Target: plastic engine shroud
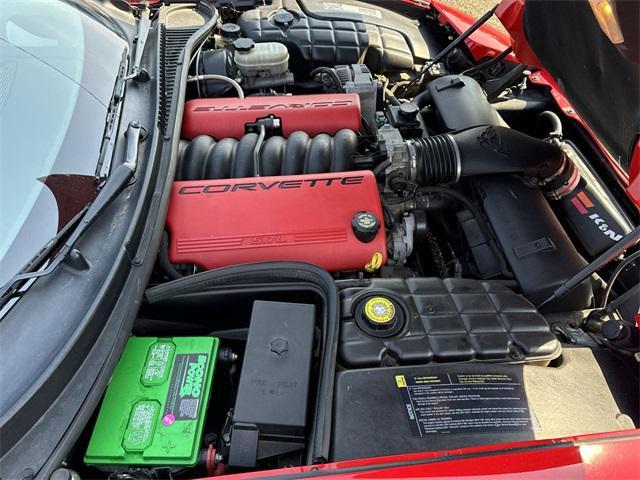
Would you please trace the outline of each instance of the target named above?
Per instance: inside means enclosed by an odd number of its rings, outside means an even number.
[[[334,134],[342,129],[359,130],[361,126],[361,108],[359,94],[351,93],[286,96],[258,96],[241,99],[235,98],[217,98],[195,99],[186,102],[182,127],[182,137],[188,139],[204,134],[209,135],[219,140],[229,137],[240,138],[245,134],[245,126],[267,116],[272,115],[281,120],[282,132],[285,137],[296,131],[303,131],[312,136],[322,133]]]
[[[367,243],[359,241],[352,230],[351,221],[357,212],[368,211],[382,220],[382,210],[375,178],[371,171],[340,173],[175,182],[167,218],[170,237],[169,258],[175,264],[195,264],[203,268],[210,269],[239,264],[266,261],[295,261],[311,263],[333,272],[338,271],[363,269],[378,253],[384,265],[387,256],[385,231],[383,225],[373,240]]]

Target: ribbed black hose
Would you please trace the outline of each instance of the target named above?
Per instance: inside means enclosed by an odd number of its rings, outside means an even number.
[[[452,136],[448,135],[438,135],[427,138],[422,138],[415,140],[416,149],[418,150],[418,155],[423,161],[419,164],[421,168],[421,176],[424,184],[439,184],[457,181],[459,174],[458,168],[459,163],[457,149]]]
[[[468,176],[506,174],[520,174],[544,181],[552,177],[554,181],[547,184],[545,188],[552,189],[572,176],[573,171],[559,147],[555,145],[506,127],[496,126],[481,126],[454,133],[410,140],[416,152],[418,168],[418,183],[426,184],[455,183],[460,177]]]
[[[354,164],[353,159],[357,152],[357,137],[355,131],[344,129],[339,131],[333,136],[326,134],[320,134],[312,138],[303,131],[294,132],[287,138],[276,136],[268,138],[260,147],[259,162],[260,176],[271,176],[339,172],[353,170]],[[211,137],[202,134],[183,146],[180,150],[177,180],[190,180],[240,178],[256,176],[254,165],[254,154],[258,138],[257,134],[252,133],[244,135],[240,140],[227,138],[217,142]]]

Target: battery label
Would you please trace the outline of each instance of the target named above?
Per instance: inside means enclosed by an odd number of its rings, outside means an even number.
[[[149,349],[143,370],[141,380],[141,384],[148,386],[160,385],[166,381],[174,352],[176,347],[172,342],[166,341],[160,341],[152,345]]]
[[[165,403],[165,408],[162,421],[163,425],[168,426],[179,420],[196,420],[198,417],[198,409],[203,391],[208,358],[208,354],[178,354],[175,358],[171,379]]]
[[[151,444],[160,406],[157,401],[148,400],[142,401],[135,404],[132,410],[128,425],[124,435],[123,446],[128,452],[139,451],[144,451]]]
[[[534,428],[534,424],[528,405],[523,387],[518,378],[507,374],[456,374],[452,373],[419,376],[395,375],[395,383],[403,402],[406,415],[413,435],[419,437],[434,434],[490,433],[512,431],[522,431]]]

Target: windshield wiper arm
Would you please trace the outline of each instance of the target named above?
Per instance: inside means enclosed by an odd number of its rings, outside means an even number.
[[[135,55],[130,74],[125,77],[125,80],[133,79],[138,81],[147,82],[150,78],[148,72],[143,68],[141,67],[141,63],[144,50],[147,41],[151,26],[150,14],[149,9],[145,8],[140,14],[137,27],[137,32],[135,40]]]
[[[128,74],[128,50],[124,50],[118,71],[118,74],[107,112],[107,118],[99,158],[96,166],[95,173],[96,180],[100,179],[104,176],[103,169],[108,170],[110,165],[105,165],[105,161],[112,153],[115,141],[115,132],[117,131],[119,116],[127,82],[130,80],[144,82],[150,79],[148,72],[141,65],[142,58],[151,27],[150,13],[147,7],[138,13],[137,33],[133,41],[134,47],[134,58]]]
[[[0,307],[18,291],[23,283],[28,280],[45,276],[53,272],[69,255],[73,250],[74,244],[118,194],[127,186],[134,175],[138,164],[138,149],[142,136],[143,128],[139,122],[130,122],[126,133],[127,141],[125,161],[116,167],[105,183],[95,200],[78,213],[71,222],[45,245],[32,260],[0,289]],[[38,271],[33,271],[56,247],[61,240],[80,219],[79,225],[69,236],[67,240],[51,260],[47,267]]]
[[[122,52],[122,57],[118,69],[118,73],[111,98],[107,110],[105,128],[101,144],[99,156],[95,171],[95,178],[98,182],[102,177],[102,172],[103,168],[109,169],[109,165],[105,165],[105,159],[110,159],[114,149],[116,133],[118,128],[122,101],[124,95],[126,83],[125,77],[127,70],[127,49]]]

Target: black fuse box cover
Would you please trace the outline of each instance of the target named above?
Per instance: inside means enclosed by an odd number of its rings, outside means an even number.
[[[256,301],[253,308],[246,350],[234,412],[234,423],[249,423],[257,425],[261,434],[304,436],[307,413],[307,403],[315,321],[315,309],[314,305],[276,302]]]
[[[523,385],[523,366],[466,364],[462,365],[439,365],[350,370],[339,373],[336,381],[331,461],[335,461],[416,452],[455,449],[478,445],[527,440],[533,439],[537,421],[529,408],[526,391]]]
[[[277,451],[279,447],[266,449],[262,442],[304,442],[315,323],[315,305],[260,301],[254,301],[248,337],[233,416],[232,438],[229,463],[233,466],[254,467],[258,458],[268,450]]]
[[[368,368],[377,366],[480,361],[503,362],[548,362],[561,354],[561,347],[545,319],[528,300],[497,282],[462,279],[412,278],[408,279],[372,279],[368,287],[352,287],[341,290],[341,324],[339,346],[339,363],[350,368]],[[372,297],[387,297],[403,309],[404,325],[393,336],[382,338],[369,334],[357,323],[358,306]]]

